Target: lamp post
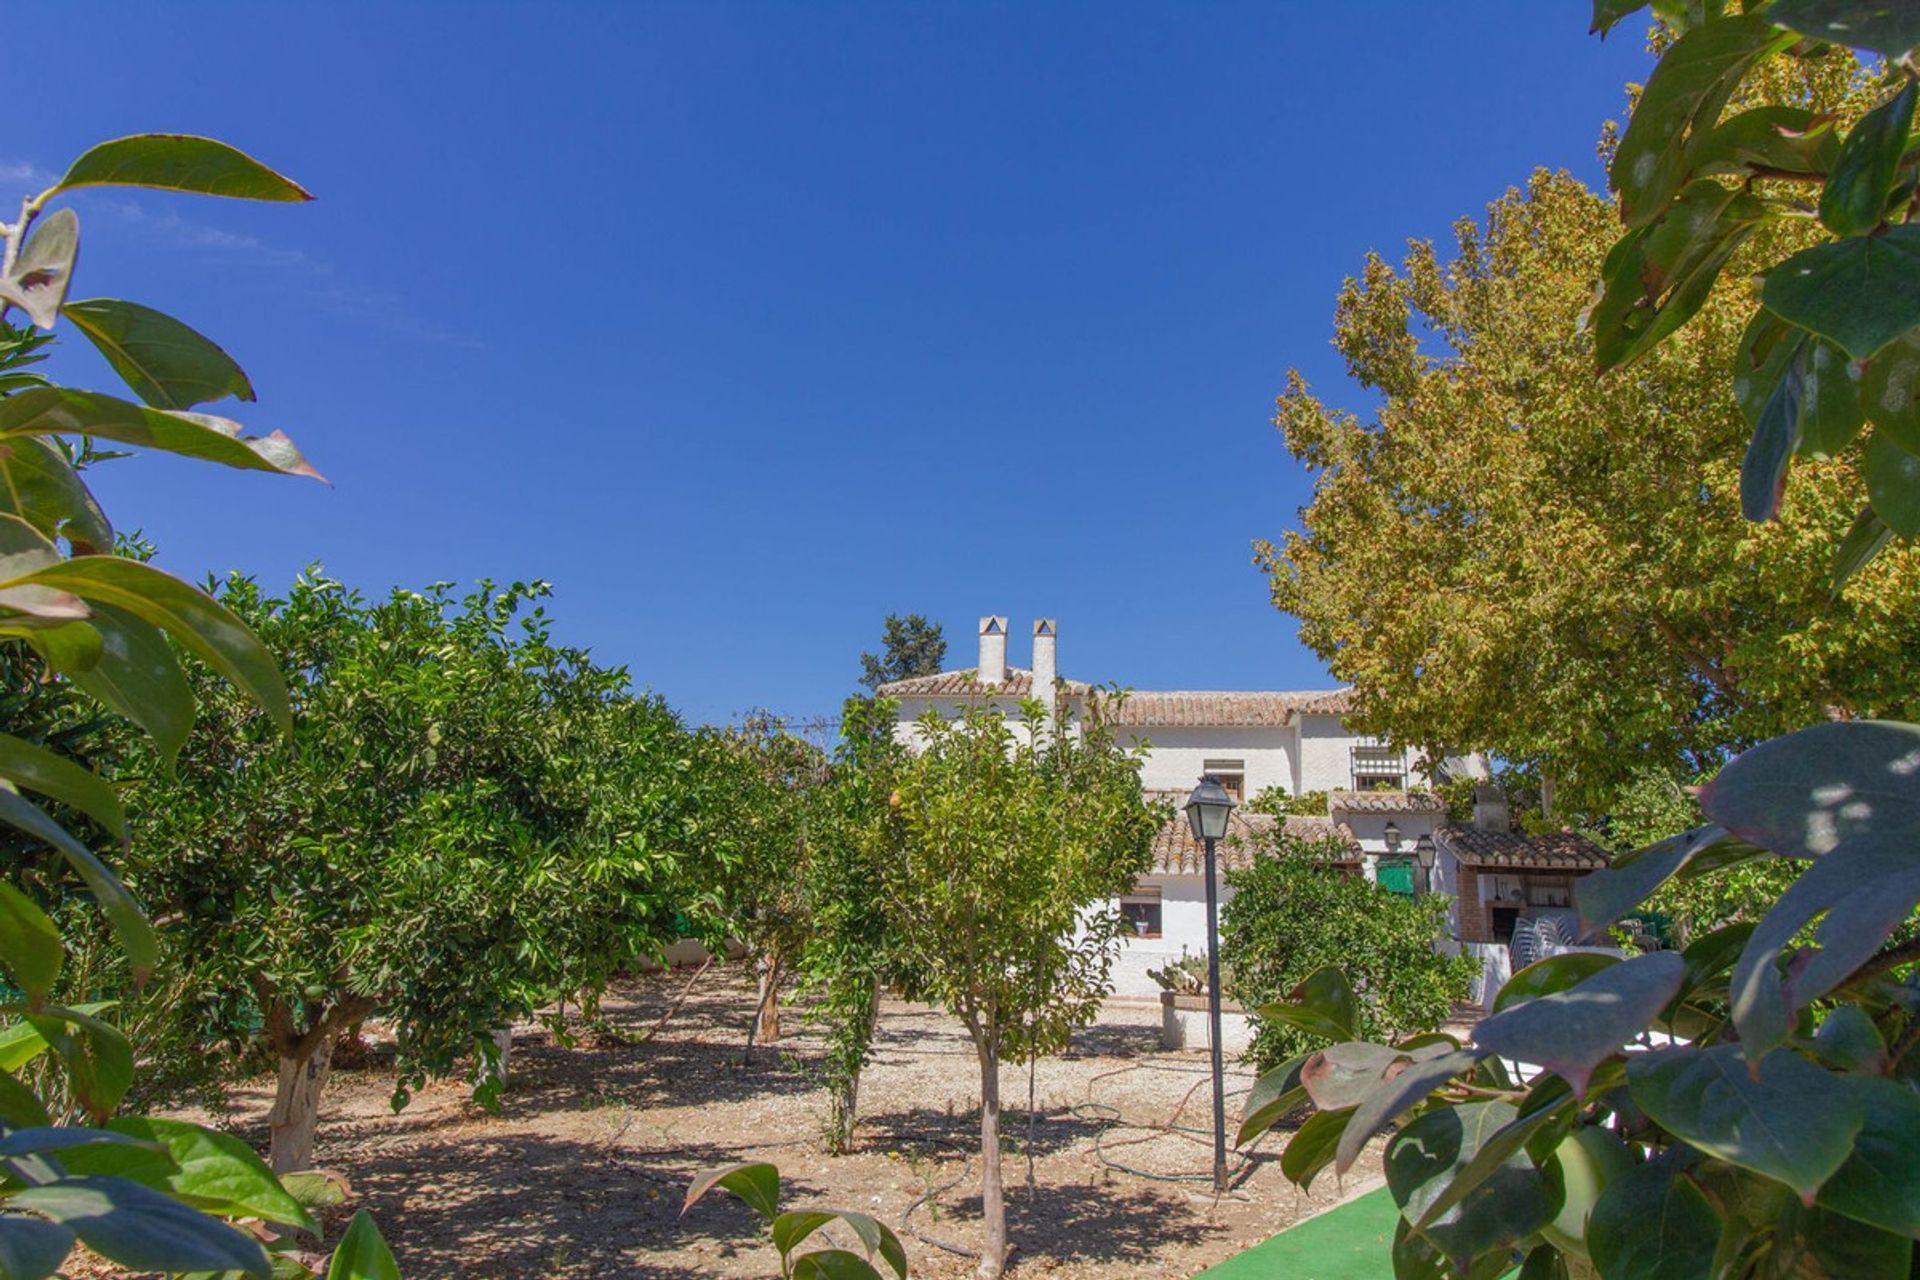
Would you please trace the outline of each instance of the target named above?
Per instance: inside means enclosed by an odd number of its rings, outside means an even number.
[[[1423,834],[1415,841],[1415,855],[1420,874],[1419,892],[1423,893],[1432,892],[1431,876],[1437,857],[1436,843],[1430,834]]]
[[[1209,980],[1208,986],[1214,1129],[1214,1182],[1216,1193],[1225,1192],[1227,1181],[1221,1033],[1221,991],[1217,929],[1216,842],[1225,835],[1234,801],[1213,775],[1204,775],[1184,806],[1192,833],[1204,846]]]

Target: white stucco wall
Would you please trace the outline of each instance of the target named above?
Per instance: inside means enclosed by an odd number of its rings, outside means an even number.
[[[1350,748],[1355,740],[1337,716],[1303,715],[1296,719],[1299,736],[1297,773],[1293,789],[1296,794],[1320,790],[1345,789],[1352,783]]]
[[[1151,790],[1189,790],[1198,782],[1207,760],[1236,759],[1244,761],[1246,797],[1250,799],[1268,786],[1281,786],[1292,791],[1296,734],[1292,726],[1195,728],[1163,727],[1125,728],[1121,738],[1128,746],[1146,742],[1150,751],[1142,772],[1143,786]]]
[[[1415,843],[1420,835],[1433,833],[1444,819],[1444,815],[1417,813],[1413,814],[1349,813],[1337,811],[1332,815],[1336,820],[1345,822],[1353,832],[1363,851],[1383,856],[1390,853],[1384,828],[1391,822],[1399,829],[1401,843],[1398,857],[1413,857]]]
[[[1113,970],[1115,996],[1157,998],[1161,988],[1146,973],[1179,960],[1183,946],[1189,954],[1206,955],[1205,901],[1203,880],[1197,876],[1150,876],[1141,878],[1140,887],[1161,889],[1162,934],[1159,938],[1123,937]],[[1222,911],[1233,890],[1223,883],[1220,904]]]

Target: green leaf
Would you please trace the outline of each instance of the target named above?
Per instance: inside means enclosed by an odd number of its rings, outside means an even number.
[[[1475,1044],[1488,1052],[1544,1067],[1565,1079],[1576,1096],[1584,1097],[1594,1067],[1637,1036],[1665,1008],[1679,990],[1685,967],[1680,955],[1655,951],[1600,970],[1571,987],[1521,1002],[1479,1023],[1474,1032]]]
[[[1316,971],[1292,990],[1285,1002],[1262,1006],[1256,1011],[1261,1018],[1290,1026],[1309,1035],[1339,1041],[1353,1041],[1357,1036],[1358,1003],[1344,973],[1330,965]]]
[[[1717,125],[1689,154],[1692,176],[1742,176],[1753,173],[1822,174],[1829,172],[1841,149],[1830,118],[1799,107],[1763,106],[1741,112]]]
[[[324,479],[281,431],[264,437],[243,436],[237,423],[212,415],[155,409],[100,393],[64,387],[38,387],[21,391],[0,401],[0,436],[62,434],[91,436],[182,455],[237,468]]]
[[[1747,1055],[1754,1058],[1786,1040],[1798,1010],[1842,984],[1920,904],[1920,849],[1909,836],[1865,835],[1851,838],[1819,860],[1791,884],[1754,930],[1735,968],[1730,985],[1731,1010]],[[1779,952],[1817,916],[1823,916],[1813,936],[1820,948],[1783,974],[1775,962]]]
[[[879,1280],[878,1272],[866,1259],[845,1250],[829,1249],[805,1254],[796,1260],[792,1274],[793,1280]]]
[[[1735,834],[1784,856],[1806,858],[1826,854],[1851,835],[1866,833],[1920,832],[1920,792],[1911,781],[1920,765],[1920,726],[1887,721],[1859,720],[1823,723],[1763,742],[1735,757],[1700,793],[1699,800],[1708,817]]]
[[[154,741],[167,767],[171,767],[191,728],[196,710],[192,690],[163,632],[125,611],[97,601],[93,606],[92,623],[102,640],[102,650],[93,667],[73,677],[79,687],[144,730]]]
[[[1388,1068],[1412,1056],[1399,1050],[1366,1042],[1353,1041],[1334,1045],[1311,1055],[1302,1069],[1301,1081],[1315,1105],[1324,1110],[1339,1110],[1356,1106],[1383,1077]]]
[[[1788,464],[1799,445],[1805,380],[1809,359],[1805,342],[1796,343],[1787,367],[1774,386],[1756,424],[1741,466],[1740,489],[1742,512],[1748,521],[1763,522],[1775,517],[1784,492]]]
[[[1860,387],[1863,409],[1877,429],[1909,452],[1920,452],[1920,330],[1908,332],[1886,346],[1865,365]]]
[[[108,1122],[109,1130],[140,1141],[162,1144],[178,1167],[163,1189],[203,1210],[226,1217],[252,1218],[315,1232],[320,1228],[302,1204],[284,1188],[251,1147],[235,1137],[182,1121],[147,1117],[122,1117]]]
[[[72,1230],[90,1248],[107,1259],[137,1271],[177,1272],[197,1270],[238,1271],[263,1280],[270,1280],[270,1262],[258,1242],[200,1212],[129,1180],[114,1178],[76,1178],[15,1191],[8,1207],[40,1214]]]
[[[1662,214],[1688,173],[1688,145],[1704,143],[1736,86],[1756,60],[1787,47],[1793,41],[1761,17],[1741,16],[1706,24],[1686,33],[1665,52],[1646,83],[1609,170],[1609,183],[1620,195],[1622,215],[1629,227],[1647,226]]]
[[[122,1032],[85,1010],[49,1005],[36,1010],[24,1005],[0,1005],[0,1012],[21,1014],[32,1024],[53,1051],[63,1060],[71,1089],[91,1116],[104,1117],[112,1113],[133,1081],[133,1056],[130,1042]]]
[[[1862,1105],[1839,1078],[1783,1048],[1766,1055],[1751,1073],[1736,1044],[1705,1049],[1673,1048],[1629,1055],[1627,1073],[1632,1101],[1665,1130],[1704,1152],[1790,1187],[1808,1199],[1847,1160],[1863,1121]]]
[[[0,583],[63,561],[58,548],[36,529],[16,515],[0,514]],[[0,587],[0,613],[11,611],[37,619],[63,621],[88,618],[88,608],[78,597],[66,592],[39,586]]]
[[[869,1215],[855,1211],[837,1209],[836,1216],[850,1227],[861,1240],[869,1258],[876,1254],[880,1255],[896,1273],[900,1280],[906,1280],[907,1260],[903,1246],[893,1231]]]
[[[1564,990],[1575,985],[1596,973],[1619,963],[1620,957],[1600,952],[1571,952],[1538,961],[1514,973],[1495,996],[1491,1012],[1496,1014],[1525,1001]]]
[[[1728,259],[1769,215],[1765,203],[1745,191],[1727,188],[1711,178],[1690,183],[1665,215],[1639,233],[1622,240],[1607,261],[1602,295],[1592,314],[1596,359],[1602,371],[1638,358],[1690,319],[1703,306]]]
[[[174,134],[140,134],[98,144],[78,157],[52,192],[99,185],[137,186],[225,197],[277,201],[307,201],[314,198],[300,186],[229,145],[208,138]]]
[[[82,877],[127,953],[135,986],[142,984],[158,962],[158,941],[137,900],[120,880],[95,854],[36,806],[22,797],[11,785],[0,780],[0,820],[55,846]]]
[[[116,836],[125,838],[125,812],[114,788],[91,770],[45,749],[8,734],[0,733],[0,774],[19,786],[65,804],[85,814]]]
[[[64,947],[57,928],[41,909],[11,884],[0,880],[0,961],[14,985],[24,992],[30,1003],[39,1004],[50,994],[64,962]]]
[[[1311,1054],[1301,1054],[1262,1074],[1252,1087],[1245,1102],[1240,1127],[1234,1140],[1236,1146],[1243,1145],[1257,1135],[1265,1132],[1307,1100],[1307,1094],[1300,1082],[1301,1072]]]
[[[114,535],[110,521],[79,475],[57,448],[42,439],[18,436],[0,443],[0,512],[18,516],[47,538],[68,537],[80,550],[107,551],[113,548]]]
[[[104,642],[98,629],[85,621],[39,623],[28,625],[14,621],[0,624],[0,634],[19,635],[55,672],[77,678],[97,665],[104,651]]]
[[[1624,18],[1646,7],[1649,0],[1593,0],[1590,34],[1604,34]]]
[[[738,1196],[770,1223],[778,1217],[779,1175],[776,1166],[763,1162],[751,1162],[722,1167],[707,1171],[698,1176],[689,1187],[683,1204],[682,1213],[713,1187],[718,1186]]]
[[[1898,167],[1909,138],[1916,98],[1916,85],[1910,80],[1896,96],[1868,113],[1847,135],[1825,186],[1819,206],[1820,220],[1836,235],[1845,236],[1868,232],[1882,224]]]
[[[71,210],[61,209],[37,221],[7,276],[0,280],[0,302],[19,306],[37,327],[52,329],[69,288],[78,246],[77,216]]]
[[[1841,1072],[1884,1075],[1891,1066],[1887,1046],[1871,1016],[1858,1005],[1847,1004],[1831,1009],[1822,1020],[1813,1038],[1811,1047],[1824,1065]]]
[[[1425,1210],[1472,1160],[1484,1142],[1517,1119],[1518,1109],[1504,1102],[1476,1102],[1430,1109],[1405,1126],[1388,1145],[1385,1164],[1389,1191],[1408,1221],[1425,1221]],[[1561,1189],[1534,1167],[1524,1154],[1515,1154],[1449,1210],[1428,1220],[1420,1232],[1460,1270],[1463,1263],[1495,1249],[1507,1248],[1535,1233],[1560,1209]]]
[[[17,1127],[45,1126],[52,1123],[44,1104],[35,1092],[23,1083],[9,1070],[0,1070],[0,1123]],[[27,1029],[44,1052],[45,1042],[30,1025],[23,1022],[18,1025]]]
[[[398,1267],[373,1218],[364,1210],[359,1210],[354,1216],[331,1258],[325,1280],[401,1280]]]
[[[1380,1083],[1356,1106],[1336,1148],[1336,1175],[1343,1176],[1350,1169],[1368,1140],[1383,1127],[1426,1099],[1432,1091],[1455,1077],[1471,1070],[1484,1054],[1461,1050],[1423,1061],[1409,1064]]]
[[[1901,447],[1885,432],[1876,430],[1868,441],[1865,452],[1863,468],[1871,504],[1878,517],[1895,533],[1905,538],[1920,537],[1920,456]]]
[[[1572,1123],[1579,1110],[1568,1087],[1556,1076],[1546,1076],[1530,1090],[1515,1119],[1483,1139],[1472,1157],[1458,1168],[1447,1186],[1429,1201],[1413,1225],[1419,1230],[1449,1211],[1509,1161],[1531,1145],[1536,1136],[1543,1136]]]
[[[59,1268],[71,1251],[75,1240],[73,1232],[62,1226],[18,1215],[0,1216],[0,1275],[9,1280],[43,1280]]]
[[[783,1258],[820,1227],[834,1220],[836,1214],[832,1211],[810,1210],[797,1210],[780,1213],[771,1223],[770,1236],[772,1242]]]
[[[1845,1217],[1789,1201],[1774,1225],[1767,1273],[1783,1277],[1870,1277],[1874,1280],[1908,1280],[1914,1247],[1912,1239],[1867,1227]]]
[[[255,392],[243,370],[223,349],[188,326],[156,310],[122,300],[103,298],[69,302],[62,311],[88,337],[143,402],[156,408],[180,410],[232,396],[243,401],[254,401]]]
[[[1847,1161],[1821,1186],[1816,1203],[1821,1207],[1871,1225],[1910,1236],[1920,1236],[1920,1178],[1916,1178],[1912,1154],[1920,1148],[1920,1100],[1907,1087],[1882,1079],[1854,1076],[1844,1082],[1861,1105],[1864,1121]]]
[[[1854,360],[1867,360],[1920,323],[1920,225],[1906,224],[1872,236],[1855,236],[1806,249],[1785,259],[1768,273],[1760,295],[1765,306],[1788,322],[1832,340]]]
[[[281,1175],[279,1181],[284,1190],[306,1209],[340,1206],[348,1201],[350,1192],[344,1178],[337,1174],[322,1170],[304,1170]]]
[[[1872,50],[1895,60],[1920,43],[1920,12],[1903,0],[1777,0],[1768,11],[1769,20],[1808,36],[1846,47]]]
[[[1719,981],[1733,968],[1758,923],[1747,921],[1725,926],[1694,939],[1681,953],[1686,968],[1680,993],[1683,999],[1713,984],[1726,985]]]
[[[1431,1243],[1413,1229],[1403,1216],[1396,1220],[1391,1256],[1394,1280],[1497,1280],[1511,1271],[1511,1259],[1509,1250],[1495,1250],[1474,1260],[1463,1273],[1440,1254]]]
[[[1734,389],[1744,414],[1755,431],[1755,449],[1766,437],[1762,430],[1793,438],[1800,453],[1816,457],[1833,457],[1856,436],[1866,417],[1856,369],[1839,348],[1785,322],[1763,308],[1757,312],[1744,333],[1735,368]],[[1790,423],[1783,418],[1769,418],[1769,410],[1783,411],[1786,398],[1797,401],[1797,412]],[[1784,474],[1785,458],[1777,461]]]
[[[1650,1161],[1611,1181],[1597,1201],[1588,1222],[1587,1246],[1603,1280],[1632,1277],[1636,1280],[1710,1280],[1722,1221],[1695,1183],[1676,1173],[1673,1159]]]
[[[204,592],[145,563],[114,556],[78,557],[39,569],[13,583],[48,586],[122,609],[167,632],[208,665],[254,699],[287,734],[292,733],[291,713],[284,682],[273,655],[233,613]]]
[[[1831,596],[1837,599],[1848,581],[1884,549],[1893,536],[1892,531],[1873,510],[1870,504],[1861,509],[1848,533],[1836,548],[1831,571]]]
[[[1282,1153],[1281,1170],[1285,1177],[1303,1190],[1310,1190],[1312,1182],[1319,1172],[1333,1162],[1340,1139],[1353,1115],[1352,1110],[1316,1111],[1297,1130]]]
[[[1646,900],[1659,886],[1716,848],[1733,842],[1746,849],[1745,842],[1736,842],[1725,829],[1709,825],[1679,834],[1615,860],[1612,865],[1579,878],[1574,884],[1574,896],[1583,929],[1595,929],[1610,925]]]

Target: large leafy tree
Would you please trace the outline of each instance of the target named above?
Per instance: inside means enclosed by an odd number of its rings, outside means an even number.
[[[489,1050],[492,1032],[559,998],[591,1003],[616,967],[664,942],[671,918],[673,862],[684,845],[685,806],[673,787],[691,755],[684,733],[662,704],[628,699],[625,672],[596,668],[583,653],[554,645],[543,613],[524,608],[544,587],[482,588],[456,601],[444,585],[370,602],[336,582],[310,572],[277,600],[241,578],[227,582],[222,598],[261,635],[287,674],[296,715],[292,738],[273,731],[251,705],[214,687],[173,771],[149,773],[131,795],[147,826],[130,859],[134,881],[149,900],[168,907],[171,931],[204,993],[225,993],[225,1024],[236,1035],[263,1016],[262,1035],[281,1067],[270,1127],[274,1168],[306,1167],[333,1050],[349,1029],[376,1012],[398,1032],[402,1087],[449,1069],[458,1053]]]
[[[1416,243],[1398,271],[1376,255],[1340,295],[1335,338],[1354,378],[1381,398],[1370,417],[1330,407],[1294,375],[1276,418],[1292,451],[1320,474],[1300,530],[1260,550],[1277,606],[1300,617],[1303,637],[1358,694],[1359,724],[1420,748],[1472,745],[1533,766],[1554,783],[1556,806],[1596,813],[1651,772],[1690,782],[1733,750],[1829,714],[1912,714],[1920,689],[1920,553],[1898,548],[1831,600],[1826,565],[1856,515],[1861,447],[1841,441],[1805,459],[1775,521],[1755,525],[1742,518],[1740,452],[1751,428],[1728,376],[1749,323],[1752,301],[1736,276],[1705,297],[1691,324],[1622,373],[1594,377],[1595,322],[1581,329],[1618,215],[1618,206],[1563,174],[1541,173],[1491,206],[1483,222],[1461,222],[1453,255]],[[1758,81],[1745,94],[1771,119],[1781,98],[1857,114],[1858,86],[1843,56]],[[1735,267],[1756,267],[1808,238],[1802,226],[1757,232],[1735,256]]]
[[[871,691],[886,683],[940,672],[948,648],[941,627],[919,614],[899,615],[889,613],[884,620],[881,654],[861,653],[862,674],[859,682]]]
[[[1770,863],[1786,867],[1792,883],[1747,919],[1695,937],[1681,953],[1554,956],[1513,976],[1466,1045],[1437,1033],[1386,1044],[1357,1038],[1350,991],[1334,979],[1297,993],[1292,1015],[1354,1038],[1276,1067],[1254,1089],[1242,1136],[1260,1132],[1303,1100],[1316,1106],[1283,1155],[1283,1170],[1303,1182],[1328,1165],[1344,1171],[1381,1125],[1398,1125],[1386,1153],[1387,1183],[1401,1210],[1391,1254],[1396,1277],[1527,1275],[1605,1280],[1911,1276],[1920,1239],[1920,1169],[1908,1156],[1920,1141],[1920,946],[1906,936],[1920,901],[1920,725],[1842,718],[1769,739],[1741,752],[1699,794],[1706,825],[1643,849],[1580,881],[1575,898],[1587,924],[1608,925],[1668,884],[1709,880]],[[1741,507],[1755,521],[1774,518],[1795,451],[1858,457],[1870,501],[1835,555],[1835,579],[1882,571],[1920,481],[1920,457],[1904,441],[1902,345],[1920,322],[1920,299],[1905,258],[1915,184],[1909,142],[1920,9],[1854,0],[1780,0],[1736,14],[1714,1],[1657,6],[1674,24],[1612,170],[1628,232],[1606,259],[1594,341],[1602,367],[1647,363],[1712,322],[1711,281],[1745,250],[1765,281],[1731,369],[1754,422],[1740,466]],[[1843,129],[1795,104],[1746,108],[1734,95],[1745,80],[1845,56],[1824,41],[1840,40],[1885,56],[1892,73],[1870,85],[1874,104]],[[1768,223],[1798,216],[1811,243],[1767,246]],[[1598,0],[1597,28],[1643,7],[1629,0]],[[1819,470],[1803,463],[1786,489],[1786,516]],[[1540,1070],[1516,1079],[1513,1060]]]
[[[0,965],[19,999],[5,1007],[5,1065],[0,1067],[0,1134],[7,1153],[0,1249],[7,1274],[39,1280],[62,1268],[76,1241],[132,1271],[311,1276],[286,1229],[316,1229],[306,1207],[240,1142],[181,1121],[111,1117],[136,1075],[132,1047],[101,1006],[63,1006],[54,993],[75,987],[67,941],[54,923],[90,906],[104,917],[136,986],[152,975],[161,954],[156,930],[112,867],[90,848],[94,836],[123,839],[130,827],[119,795],[67,751],[108,741],[72,717],[74,687],[143,730],[163,765],[176,754],[194,714],[194,696],[173,646],[177,643],[231,683],[275,733],[290,728],[288,695],[273,659],[231,612],[198,590],[114,549],[114,528],[84,479],[96,439],[267,472],[315,475],[285,436],[247,437],[237,424],[196,410],[228,396],[252,401],[253,388],[238,364],[210,339],[164,313],[119,299],[68,300],[79,243],[78,215],[56,202],[71,190],[107,184],[290,203],[311,198],[296,183],[218,141],[181,135],[136,135],[92,147],[0,230],[0,661],[16,694],[0,704],[0,819],[39,847],[19,850],[0,889]],[[65,320],[98,347],[138,400],[55,385],[34,368],[47,339],[12,323],[15,310],[43,332]],[[342,1279],[395,1275],[393,1260],[363,1213],[335,1251],[328,1272]],[[35,1061],[44,1066],[32,1087],[18,1073]],[[276,1241],[272,1259],[259,1237]]]
[[[1028,702],[1021,723],[1010,724],[998,711],[974,706],[950,722],[931,712],[915,723],[918,751],[898,764],[885,837],[871,842],[868,875],[893,927],[900,974],[910,994],[937,1002],[961,1019],[975,1048],[981,1081],[982,1197],[986,1232],[979,1273],[997,1277],[1005,1267],[1007,1234],[1001,1171],[999,1070],[1002,1060],[1057,1046],[1067,1028],[1090,1019],[1106,991],[1119,925],[1118,912],[1103,905],[1127,890],[1146,868],[1157,815],[1142,799],[1136,755],[1120,747],[1097,706],[1073,733],[1037,702]]]

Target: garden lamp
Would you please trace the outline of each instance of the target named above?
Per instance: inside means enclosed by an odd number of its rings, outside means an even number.
[[[1214,1182],[1217,1193],[1227,1190],[1221,1025],[1221,999],[1218,950],[1216,842],[1225,835],[1234,802],[1215,776],[1204,774],[1184,807],[1193,835],[1204,845],[1209,978],[1208,990],[1213,1098],[1214,1142]]]
[[[1397,854],[1400,850],[1402,841],[1401,832],[1396,823],[1390,820],[1384,826],[1384,838],[1389,853]]]
[[[1432,873],[1437,857],[1436,845],[1432,835],[1423,833],[1416,839],[1414,847],[1415,859],[1419,869],[1419,891],[1423,893],[1432,892]]]

